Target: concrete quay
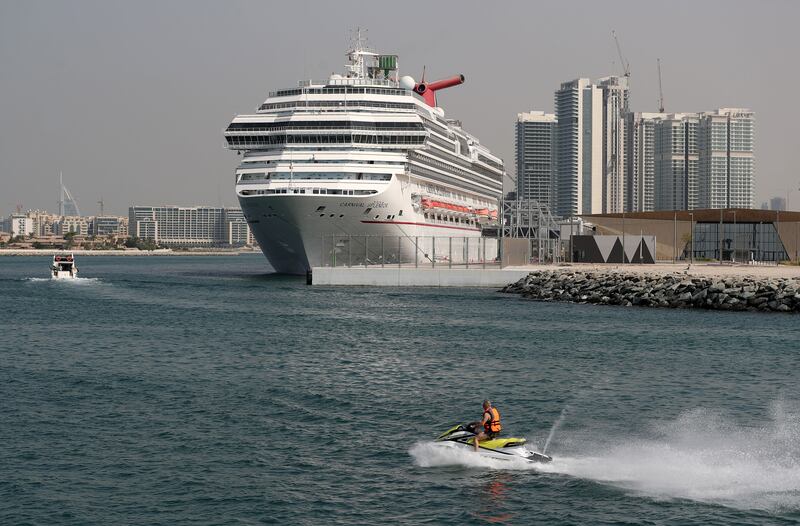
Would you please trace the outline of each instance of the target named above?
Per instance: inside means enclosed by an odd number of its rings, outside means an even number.
[[[563,272],[576,271],[608,274],[621,273],[655,277],[673,275],[700,278],[800,279],[800,266],[778,266],[722,265],[711,263],[695,264],[690,266],[685,263],[667,264],[649,265],[589,264],[533,265],[501,268],[497,266],[467,268],[429,267],[380,267],[376,266],[364,267],[314,267],[312,271],[312,284],[324,286],[457,287],[478,287],[501,288],[515,282],[533,272],[558,270]]]
[[[528,267],[484,268],[454,268],[376,267],[314,267],[312,271],[312,284],[324,286],[338,285],[352,286],[428,287],[482,287],[499,288],[527,276],[531,271]]]

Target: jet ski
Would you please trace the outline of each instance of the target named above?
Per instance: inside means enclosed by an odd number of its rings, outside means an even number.
[[[526,445],[526,439],[513,437],[505,438],[499,438],[480,440],[478,453],[486,457],[506,460],[519,459],[525,460],[530,462],[547,463],[552,461],[552,457],[542,453],[531,450]],[[474,438],[477,434],[475,431],[479,424],[472,423],[456,425],[444,432],[435,441],[452,447],[462,448],[474,452]]]

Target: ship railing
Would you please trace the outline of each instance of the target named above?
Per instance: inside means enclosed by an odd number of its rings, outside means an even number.
[[[321,86],[337,86],[341,85],[364,86],[375,86],[398,87],[398,82],[392,79],[368,78],[350,78],[345,77],[341,78],[330,78],[323,80],[302,80],[298,82],[298,87]]]
[[[322,239],[321,267],[355,267],[436,268],[465,269],[476,268],[500,268],[515,266],[558,264],[563,260],[558,240],[518,237],[498,237],[497,229],[488,228],[481,236],[420,236],[398,235],[350,235],[344,234],[324,235]]]
[[[498,238],[470,236],[414,236],[392,235],[341,235],[323,236],[321,266],[330,267],[380,267],[483,268],[500,267],[500,244]]]

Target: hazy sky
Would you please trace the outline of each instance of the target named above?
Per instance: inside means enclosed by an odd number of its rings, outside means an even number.
[[[616,29],[632,72],[631,104],[634,111],[658,111],[657,57],[661,57],[667,112],[711,110],[720,107],[748,107],[756,112],[756,203],[791,189],[790,208],[800,209],[798,71],[800,48],[800,2],[776,1],[487,2],[341,1],[60,1],[0,0],[0,215],[16,206],[56,210],[59,169],[85,215],[97,213],[101,196],[108,212],[126,214],[130,204],[235,204],[233,171],[238,157],[224,148],[222,132],[234,114],[253,112],[271,90],[295,86],[299,78],[326,78],[332,72],[342,72],[350,28],[367,27],[370,43],[381,52],[399,54],[401,72],[418,78],[424,64],[429,80],[463,72],[467,83],[439,94],[439,104],[513,168],[513,130],[516,113],[533,109],[553,111],[553,93],[560,82],[583,76],[592,78],[622,73],[610,30]]]

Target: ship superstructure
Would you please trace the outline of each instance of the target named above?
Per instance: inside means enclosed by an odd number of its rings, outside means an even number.
[[[504,173],[503,163],[456,121],[445,119],[443,110],[436,105],[436,91],[464,82],[462,75],[431,83],[416,82],[410,77],[399,77],[397,55],[381,55],[366,49],[359,35],[347,55],[346,73],[321,81],[301,81],[298,87],[272,92],[254,114],[236,116],[224,133],[227,147],[243,155],[235,173],[237,196],[254,236],[276,272],[299,274],[328,260],[335,246],[325,242],[337,236],[351,240],[363,236],[398,236],[410,240],[396,249],[370,255],[370,248],[356,248],[368,261],[407,262],[426,252],[420,240],[435,236],[479,237],[483,226],[496,220]]]

